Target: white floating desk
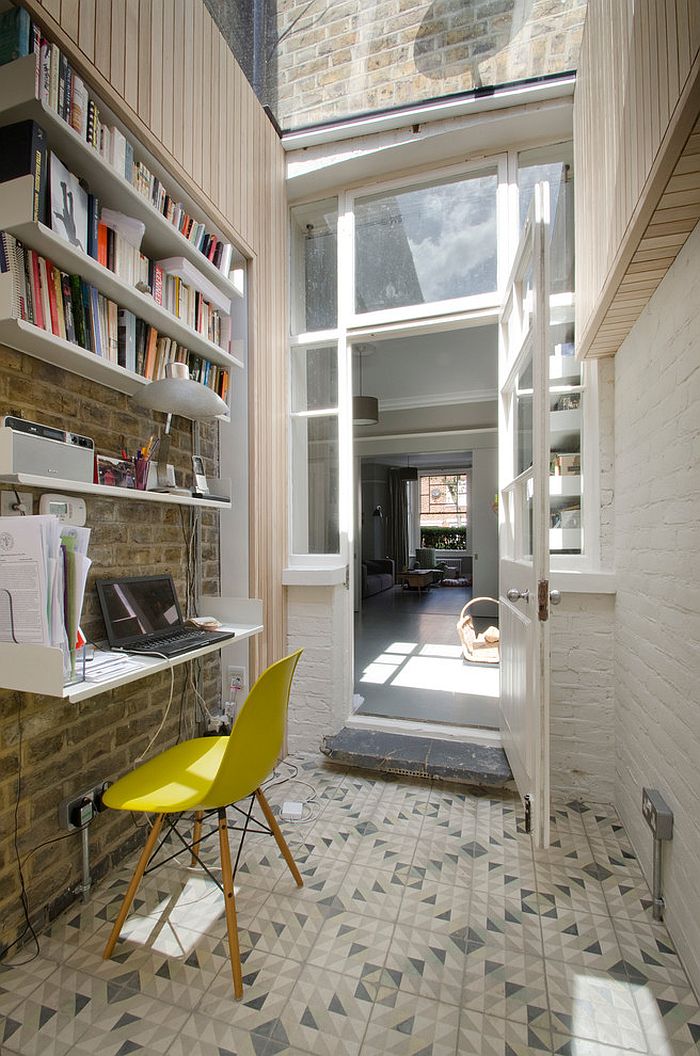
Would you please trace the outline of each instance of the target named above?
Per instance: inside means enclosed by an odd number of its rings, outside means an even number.
[[[202,613],[217,616],[222,622],[221,630],[232,630],[236,636],[225,641],[215,641],[166,660],[155,657],[133,657],[140,667],[115,672],[114,676],[99,682],[82,681],[63,686],[63,655],[60,649],[43,646],[0,642],[0,681],[3,688],[57,697],[72,702],[81,701],[114,689],[246,640],[262,632],[262,603],[256,599],[202,598]],[[224,609],[230,615],[228,621],[224,617]]]

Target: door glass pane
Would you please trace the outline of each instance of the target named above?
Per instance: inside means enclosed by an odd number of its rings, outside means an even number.
[[[291,210],[291,312],[293,333],[303,333],[334,328],[337,324],[337,199],[330,199],[296,207]]]
[[[552,380],[550,387],[550,551],[554,553],[578,554],[582,552],[583,544],[582,505],[581,422],[583,393],[577,384],[565,384]]]
[[[292,412],[298,412],[337,408],[338,400],[338,359],[337,346],[294,348],[291,357],[292,367]]]
[[[355,308],[358,313],[436,302],[496,291],[496,208],[497,178],[494,172],[358,198],[355,203]]]
[[[336,415],[313,417],[299,415],[292,417],[292,550],[298,554],[335,554],[340,552],[339,525],[339,462],[338,419]]]
[[[533,464],[533,378],[532,357],[529,356],[523,369],[518,376],[515,394],[515,407],[516,421],[515,440],[516,448],[515,457],[516,475],[520,475]]]

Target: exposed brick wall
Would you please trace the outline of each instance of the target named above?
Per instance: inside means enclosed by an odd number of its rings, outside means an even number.
[[[19,849],[22,856],[43,841],[62,835],[57,814],[59,803],[68,796],[128,770],[157,728],[169,697],[170,677],[166,672],[73,705],[57,698],[0,691],[0,949],[15,939],[23,925],[13,834],[20,760],[21,778],[18,818]],[[94,438],[99,453],[117,455],[123,443],[131,451],[154,430],[158,416],[136,412],[127,397],[0,345],[0,414],[15,413],[53,426],[70,427]],[[185,598],[186,564],[181,508],[165,504],[101,499],[87,496],[87,523],[92,532],[89,554],[93,561],[82,624],[89,638],[105,637],[94,587],[94,577],[168,570],[173,574],[181,601]],[[70,891],[80,878],[80,839],[74,836],[37,852],[26,862],[25,873],[31,915],[39,925],[71,899]],[[91,823],[90,844],[94,876],[100,876],[140,838],[129,815],[107,812]],[[185,686],[188,664],[177,668],[171,714],[154,750],[175,742],[182,717],[189,730],[196,714],[193,696]],[[219,592],[218,513],[202,511],[203,573],[205,591]],[[178,474],[189,474],[191,448],[189,422],[175,418],[172,459]],[[219,673],[215,658],[202,661],[204,698],[212,703],[218,699]],[[217,457],[215,429],[203,429],[203,450],[208,469],[215,475]],[[190,525],[190,509],[184,508],[184,529]],[[19,721],[22,726],[21,761],[19,750]],[[34,490],[35,514],[40,492]]]
[[[700,989],[700,915],[698,911],[698,873],[700,869],[700,656],[700,608],[697,595],[700,584],[700,357],[697,346],[700,328],[700,226],[696,228],[616,356],[616,460],[615,477],[617,598],[616,623],[617,805],[647,876],[651,878],[651,835],[639,811],[643,784],[660,789],[675,813],[674,839],[665,852],[664,893],[667,903],[666,920],[696,989]]]
[[[378,0],[367,5],[353,0],[319,0],[309,6],[308,0],[279,0],[277,32],[282,41],[275,50],[277,61],[277,100],[270,100],[282,127],[296,127],[376,109],[389,108],[496,84],[575,69],[588,0],[537,0],[524,6],[513,0]]]

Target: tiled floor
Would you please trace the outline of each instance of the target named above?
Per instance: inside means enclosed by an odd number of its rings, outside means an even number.
[[[463,662],[456,625],[463,606],[471,596],[470,589],[435,587],[420,593],[397,587],[363,600],[361,613],[355,615],[355,693],[365,699],[358,709],[358,714],[395,718],[497,728],[499,683],[498,668]]]
[[[221,896],[202,871],[172,864],[146,878],[113,959],[104,963],[100,954],[131,870],[125,868],[96,890],[88,906],[66,913],[42,939],[41,955],[29,964],[0,968],[0,1052],[49,1055],[167,1053],[177,1056],[356,1056],[521,1056],[526,1053],[558,1053],[570,1056],[677,1056],[700,1052],[700,1011],[664,926],[651,923],[648,890],[614,813],[574,803],[555,805],[552,848],[538,853],[520,830],[517,800],[509,795],[476,796],[443,786],[404,782],[335,768],[316,757],[299,758],[301,776],[319,791],[310,824],[286,827],[306,884],[297,890],[270,836],[250,839],[237,880],[244,981],[243,1001],[233,1000]],[[309,790],[289,783],[270,790],[273,803]],[[216,858],[213,840],[207,858]]]

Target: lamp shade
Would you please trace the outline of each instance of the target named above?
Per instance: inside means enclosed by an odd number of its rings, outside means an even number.
[[[170,364],[169,367],[184,367],[185,377],[178,371],[179,376],[169,376],[153,382],[146,386],[133,397],[134,403],[141,407],[155,411],[182,416],[192,420],[206,420],[222,415],[228,416],[228,408],[224,400],[208,387],[192,380],[186,375],[187,369],[186,364]]]
[[[379,419],[379,412],[378,399],[370,396],[353,396],[353,425],[372,425],[378,423]]]

